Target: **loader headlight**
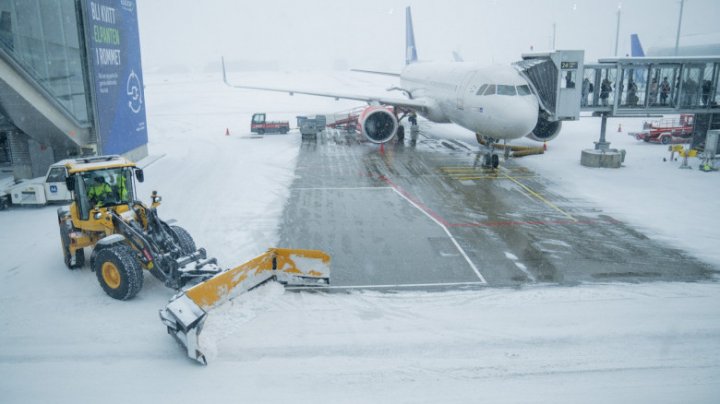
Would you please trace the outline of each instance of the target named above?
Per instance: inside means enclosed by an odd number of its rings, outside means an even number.
[[[94,217],[95,220],[100,220],[102,217],[102,212],[100,211],[96,211],[98,212],[95,212],[93,217]]]

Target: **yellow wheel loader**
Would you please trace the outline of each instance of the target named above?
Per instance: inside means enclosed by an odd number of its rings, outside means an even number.
[[[122,157],[113,155],[65,160],[67,172],[66,184],[73,197],[71,205],[57,209],[62,250],[66,266],[70,269],[81,268],[85,262],[84,248],[91,248],[90,265],[104,291],[113,298],[120,300],[131,299],[142,289],[145,269],[169,287],[179,291],[160,313],[161,320],[167,326],[168,332],[186,347],[189,356],[203,364],[207,363],[199,342],[199,336],[208,311],[239,294],[271,280],[303,286],[320,286],[329,284],[329,256],[322,251],[273,248],[256,258],[231,269],[222,269],[214,258],[208,258],[205,248],[197,248],[190,234],[183,228],[160,219],[156,211],[162,199],[156,192],[152,192],[152,202],[149,207],[136,199],[135,181],[143,182],[144,172],[132,162]]]

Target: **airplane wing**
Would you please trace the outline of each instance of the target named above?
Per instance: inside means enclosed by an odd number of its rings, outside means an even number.
[[[343,93],[319,92],[306,90],[255,86],[241,85],[231,84],[227,79],[223,59],[223,80],[226,85],[234,88],[254,90],[269,91],[287,93],[290,95],[299,94],[332,98],[354,100],[366,102],[371,105],[385,105],[401,107],[419,111],[425,110],[428,106],[425,100],[421,99],[411,99],[391,97],[382,97]]]
[[[396,77],[401,77],[400,73],[388,72],[370,70],[358,69],[350,69],[350,71],[372,74],[381,75],[391,76]]]
[[[408,99],[392,97],[382,97],[343,93],[321,92],[282,88],[265,87],[241,85],[235,85],[225,81],[227,85],[234,88],[256,90],[269,91],[287,93],[290,95],[299,94],[332,98],[339,99],[344,99],[362,101],[372,105],[388,105],[409,108],[415,110],[421,110],[426,108],[427,104],[421,99]]]

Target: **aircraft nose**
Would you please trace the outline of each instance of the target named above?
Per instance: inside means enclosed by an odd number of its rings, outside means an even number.
[[[538,106],[536,100],[517,98],[505,110],[501,119],[505,122],[504,129],[506,138],[520,138],[529,134],[534,128],[537,122],[538,114]]]

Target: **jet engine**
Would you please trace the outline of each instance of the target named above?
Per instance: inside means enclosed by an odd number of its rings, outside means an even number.
[[[392,139],[397,131],[399,124],[397,119],[391,110],[385,107],[379,106],[370,106],[364,110],[360,116],[359,121],[362,134],[370,141],[378,144],[387,142]]]
[[[536,125],[530,134],[526,135],[526,137],[539,142],[544,142],[549,141],[555,138],[559,133],[561,129],[562,123],[561,121],[552,121],[548,120],[546,116],[542,112],[538,115],[538,119]]]

